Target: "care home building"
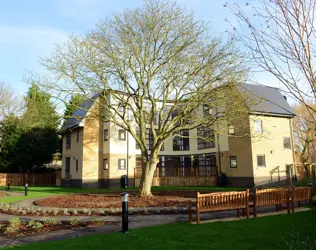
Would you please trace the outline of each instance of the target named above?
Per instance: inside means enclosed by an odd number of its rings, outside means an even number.
[[[255,104],[249,104],[249,113],[244,117],[229,124],[225,122],[217,125],[219,133],[215,134],[211,128],[203,131],[197,129],[181,131],[182,135],[187,137],[175,137],[166,139],[160,153],[160,159],[154,180],[154,185],[216,185],[219,174],[225,174],[228,185],[239,187],[251,187],[263,185],[279,184],[287,178],[287,165],[294,163],[292,128],[293,111],[280,91],[275,88],[259,85],[243,84],[243,90],[249,91],[254,99],[260,100]],[[138,184],[141,164],[141,153],[132,136],[124,130],[109,122],[105,123],[89,117],[89,111],[97,108],[91,100],[86,100],[74,114],[78,119],[69,119],[62,128],[63,142],[62,157],[63,161],[62,174],[62,185],[74,187],[119,187],[121,175],[127,175],[129,180],[129,186],[134,186]],[[197,138],[200,133],[206,134],[213,139],[206,141]],[[148,145],[150,145],[151,136],[148,129],[147,137]]]

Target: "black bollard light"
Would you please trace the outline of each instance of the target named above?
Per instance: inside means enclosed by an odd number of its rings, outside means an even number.
[[[7,190],[10,191],[10,182],[8,182],[8,185]]]
[[[313,187],[313,180],[308,180],[308,185],[309,187]]]
[[[28,183],[26,183],[25,186],[25,196],[28,196]]]
[[[128,202],[128,193],[125,192],[121,194],[122,198],[122,233],[128,233]]]

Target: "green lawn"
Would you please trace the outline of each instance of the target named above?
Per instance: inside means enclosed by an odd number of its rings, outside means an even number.
[[[127,234],[116,233],[107,235],[97,235],[80,238],[52,242],[18,246],[13,249],[29,250],[42,249],[48,250],[53,249],[63,249],[67,250],[76,249],[120,249],[124,250],[133,249],[182,249],[231,249],[236,250],[255,249],[299,249],[315,249],[313,248],[305,248],[302,243],[296,243],[306,241],[309,237],[315,244],[316,236],[316,210],[305,212],[299,212],[292,214],[288,214],[245,220],[229,222],[220,222],[207,224],[193,225],[186,223],[179,223],[134,230]],[[288,247],[286,243],[293,245],[293,248]],[[299,235],[299,240],[294,239]]]
[[[51,187],[29,187],[28,197],[24,196],[24,186],[12,186],[11,191],[21,192],[21,196],[9,196],[0,198],[0,202],[11,203],[31,198],[35,198],[44,197],[63,194],[78,193],[83,193],[104,192],[117,192],[132,191],[136,191],[136,188],[120,189],[87,189],[73,188]],[[203,190],[216,191],[225,190],[229,191],[234,190],[241,190],[240,188],[236,188],[210,187],[153,187],[152,189],[153,191],[166,190]],[[0,189],[1,190],[5,190],[8,188],[3,186]]]

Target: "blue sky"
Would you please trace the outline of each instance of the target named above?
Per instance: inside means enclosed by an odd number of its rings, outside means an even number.
[[[96,23],[115,12],[120,12],[127,8],[132,8],[140,6],[142,2],[141,0],[26,0],[1,0],[0,11],[0,81],[4,82],[10,85],[17,91],[22,94],[27,90],[28,86],[23,80],[23,76],[31,72],[41,73],[43,70],[38,62],[39,57],[48,55],[54,47],[54,44],[61,44],[67,40],[68,35],[72,34],[82,34],[87,30],[93,28]],[[215,34],[225,34],[225,30],[231,27],[224,20],[227,16],[231,21],[235,20],[223,5],[226,0],[178,0],[179,4],[183,5],[189,10],[194,12],[199,19],[211,22]],[[262,84],[275,85],[272,78],[265,76],[261,82]]]

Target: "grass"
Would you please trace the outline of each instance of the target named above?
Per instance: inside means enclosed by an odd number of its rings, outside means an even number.
[[[24,186],[12,186],[10,191],[21,192],[21,196],[9,196],[0,198],[0,202],[11,203],[27,199],[52,196],[64,194],[81,193],[85,193],[108,192],[117,192],[132,191],[136,191],[136,188],[118,189],[86,189],[74,188],[52,187],[29,187],[28,192],[28,196],[24,196]],[[242,190],[239,188],[232,188],[226,187],[228,188],[218,187],[153,187],[152,190],[155,191],[159,191],[166,190],[170,191],[175,190],[204,190],[215,191],[224,190],[228,191],[237,190]],[[5,190],[8,188],[1,185],[0,190]]]
[[[197,225],[193,225],[186,223],[179,223],[140,229],[136,229],[127,234],[115,233],[114,234],[96,235],[73,239],[17,246],[9,249],[28,250],[43,249],[48,250],[53,249],[66,250],[77,249],[120,249],[124,250],[135,249],[179,249],[183,250],[188,249],[232,249],[236,250],[259,249],[281,249],[314,249],[312,248],[305,248],[302,242],[310,238],[315,244],[316,236],[316,209],[312,211],[278,215],[246,220],[227,222],[221,222]],[[286,244],[288,243],[293,247],[291,248]],[[299,240],[295,239],[299,235]]]

